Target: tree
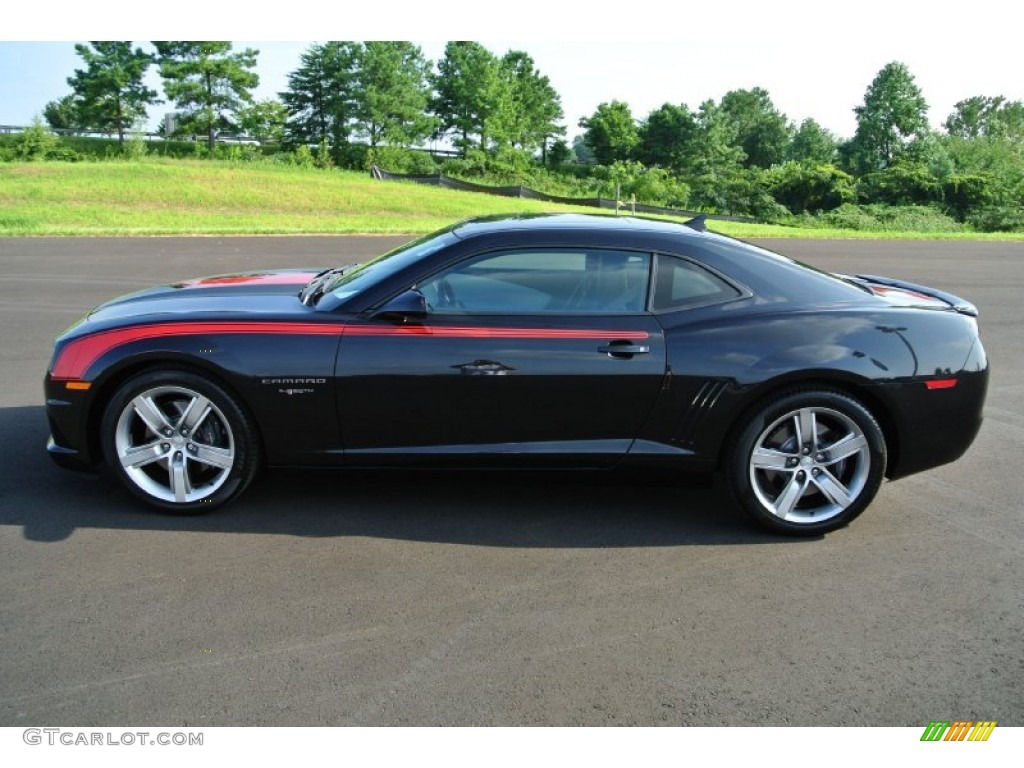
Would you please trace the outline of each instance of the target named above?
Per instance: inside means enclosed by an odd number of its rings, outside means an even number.
[[[79,104],[73,93],[58,100],[48,102],[43,109],[43,116],[50,127],[55,129],[74,130],[81,128],[81,120],[79,114]]]
[[[856,193],[853,177],[832,165],[819,165],[807,160],[802,162],[788,161],[769,170],[767,180],[770,192],[777,202],[783,205],[792,213],[814,212],[834,209],[845,203],[855,201]]]
[[[424,57],[420,48],[412,43],[403,41],[371,41],[364,44],[358,56],[358,70],[354,92],[354,113],[356,129],[366,136],[372,148],[381,143],[400,146],[410,146],[423,140],[436,128],[436,121],[426,114],[429,97],[429,84],[430,64]]]
[[[983,137],[1000,137],[1018,141],[1024,141],[1024,103],[1019,101],[1007,102],[1004,96],[989,97],[975,96],[955,104],[955,111],[951,113],[943,125],[949,135],[967,139],[973,139]]]
[[[577,162],[584,165],[593,165],[597,162],[593,152],[587,144],[582,134],[578,134],[572,138],[571,148]]]
[[[901,159],[885,169],[867,174],[861,178],[858,184],[858,191],[861,197],[872,203],[883,203],[896,206],[925,205],[942,202],[942,183],[922,163]]]
[[[693,138],[690,162],[686,172],[698,176],[707,176],[712,182],[719,177],[733,175],[742,168],[744,153],[738,142],[735,124],[718,104],[711,100],[707,100],[701,104],[696,116],[696,128]]]
[[[965,219],[978,229],[985,231],[1024,229],[1024,143],[999,136],[980,136],[976,138],[965,138],[956,135],[942,136],[942,143],[953,165],[953,172],[945,181],[945,198],[947,206],[959,217]]]
[[[728,120],[733,124],[737,144],[745,153],[743,164],[747,167],[767,168],[782,162],[793,132],[785,115],[776,110],[767,91],[761,88],[754,88],[750,90],[734,90],[725,94],[720,103],[720,108]]]
[[[77,117],[82,126],[101,132],[117,132],[120,143],[124,143],[125,133],[138,121],[147,117],[147,106],[155,102],[158,93],[144,85],[143,78],[154,57],[138,48],[132,49],[131,41],[92,41],[89,46],[76,44],[75,49],[86,65],[85,69],[77,70],[67,81],[77,102]]]
[[[771,207],[776,205],[762,183],[760,170],[743,168],[744,153],[738,142],[735,124],[714,100],[707,100],[701,104],[695,116],[696,125],[689,158],[685,172],[691,187],[691,201],[701,209],[758,215],[770,213]]]
[[[166,94],[182,114],[182,122],[190,126],[195,132],[207,135],[208,149],[213,152],[217,129],[230,121],[230,116],[252,101],[250,90],[258,86],[259,76],[253,71],[259,51],[250,48],[233,54],[233,45],[227,41],[154,41],[159,57],[159,68]]]
[[[855,169],[863,174],[884,169],[894,164],[912,142],[924,136],[928,130],[927,103],[908,68],[900,62],[890,62],[880,71],[866,91],[863,105],[855,108],[858,126],[850,147],[850,159]]]
[[[45,127],[38,115],[33,118],[31,125],[15,135],[9,145],[10,151],[10,159],[21,161],[42,161],[50,159],[61,159],[61,146],[58,137]]]
[[[667,103],[650,113],[640,126],[636,151],[637,158],[646,165],[667,168],[681,174],[690,164],[697,128],[696,119],[685,104],[677,106]]]
[[[564,127],[558,123],[564,116],[559,95],[551,85],[549,79],[538,71],[532,58],[526,52],[510,50],[500,59],[477,42],[456,41],[447,43],[444,57],[438,62],[437,73],[432,79],[436,95],[430,102],[430,109],[440,119],[436,135],[455,134],[454,143],[466,153],[474,147],[489,153],[528,159],[526,153],[540,148],[544,160],[548,139],[564,135]]]
[[[793,136],[786,153],[787,159],[799,162],[807,161],[819,165],[829,165],[835,163],[837,156],[837,141],[834,135],[811,118],[807,118],[799,126]]]
[[[287,109],[280,101],[269,99],[254,103],[239,110],[238,115],[238,123],[240,128],[245,135],[254,137],[262,141],[269,141],[280,142],[283,136],[284,127],[287,116]]]
[[[533,60],[526,52],[509,50],[501,60],[501,72],[508,97],[502,101],[506,108],[503,124],[497,127],[498,131],[504,133],[512,146],[525,150],[541,149],[543,164],[547,161],[547,140],[565,135],[565,128],[559,123],[564,117],[559,95],[551,85],[549,79],[538,71]]]
[[[638,130],[627,103],[617,101],[601,103],[591,116],[583,118],[579,121],[579,127],[585,128],[584,139],[587,145],[593,152],[598,164],[609,165],[617,161],[624,161],[630,159],[635,148],[639,142]]]
[[[357,66],[360,50],[359,42],[331,41],[324,44],[314,45],[301,54],[299,68],[288,75],[288,89],[278,94],[287,108],[286,139],[294,145],[315,144],[326,141],[338,149],[347,142],[354,121]]]
[[[558,168],[569,162],[572,158],[573,154],[573,150],[569,145],[564,138],[557,138],[552,144],[546,155],[546,162],[554,168]]]
[[[430,109],[439,119],[438,135],[455,132],[454,142],[465,154],[474,143],[482,150],[488,149],[489,129],[494,127],[496,114],[501,106],[502,98],[509,96],[504,92],[500,61],[488,49],[474,41],[451,41],[446,45],[444,57],[438,62],[437,73],[433,79],[435,95],[430,104]]]

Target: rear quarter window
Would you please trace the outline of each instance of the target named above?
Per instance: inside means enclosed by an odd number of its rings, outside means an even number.
[[[738,289],[708,270],[684,259],[660,253],[657,257],[656,277],[652,308],[654,312],[675,310],[697,305],[729,300],[743,295]]]

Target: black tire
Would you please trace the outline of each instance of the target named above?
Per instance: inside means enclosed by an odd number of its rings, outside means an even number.
[[[184,371],[167,370],[144,373],[125,382],[114,394],[107,405],[101,424],[101,444],[106,467],[131,493],[163,511],[176,514],[197,514],[222,506],[238,496],[253,479],[259,464],[259,444],[254,424],[239,402],[219,385],[199,375]]]
[[[863,404],[848,395],[825,389],[792,390],[763,403],[750,414],[727,450],[725,472],[728,483],[739,505],[758,523],[778,533],[806,536],[820,535],[847,525],[872,502],[884,477],[887,455],[884,436],[875,418]]]

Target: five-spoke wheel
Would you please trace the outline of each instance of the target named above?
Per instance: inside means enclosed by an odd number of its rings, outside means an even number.
[[[130,490],[156,506],[175,512],[201,511],[224,503],[239,493],[250,481],[256,469],[256,444],[248,418],[232,397],[217,385],[192,373],[167,371],[148,373],[131,380],[121,387],[111,400],[104,417],[102,440],[107,464]]]
[[[845,525],[862,511],[876,494],[885,471],[886,449],[882,432],[873,416],[861,403],[844,394],[823,390],[790,393],[762,406],[749,421],[734,443],[727,468],[731,487],[745,510],[761,523],[777,531],[810,535],[823,533]]]

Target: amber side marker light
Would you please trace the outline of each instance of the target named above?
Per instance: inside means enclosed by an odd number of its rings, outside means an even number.
[[[957,383],[957,379],[953,378],[943,379],[930,380],[925,382],[926,386],[929,390],[946,389],[955,387]]]
[[[79,381],[67,381],[65,385],[66,389],[71,390],[88,390],[91,386],[91,382]]]

